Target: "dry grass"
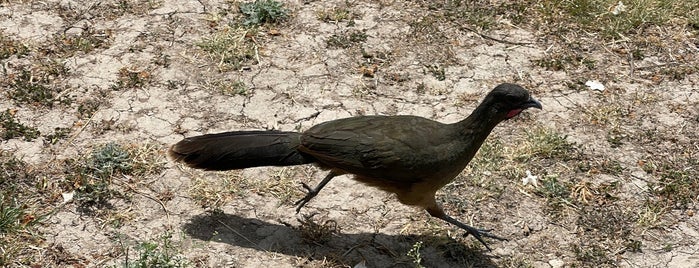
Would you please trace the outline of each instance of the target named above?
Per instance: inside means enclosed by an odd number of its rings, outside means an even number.
[[[239,172],[220,172],[214,173],[214,176],[204,176],[199,172],[191,172],[192,180],[192,184],[189,190],[189,195],[193,197],[194,201],[203,208],[210,209],[216,211],[220,211],[220,209],[234,198],[244,196],[246,192],[245,186],[247,185],[246,181]]]

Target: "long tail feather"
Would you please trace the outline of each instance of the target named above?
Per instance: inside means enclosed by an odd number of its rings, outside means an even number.
[[[227,170],[261,166],[285,166],[305,164],[315,162],[315,158],[301,153],[296,149],[300,142],[300,133],[294,132],[262,131],[237,131],[214,134],[210,134],[186,138],[172,146],[168,152],[169,156],[177,162],[182,162],[191,167],[208,170]]]

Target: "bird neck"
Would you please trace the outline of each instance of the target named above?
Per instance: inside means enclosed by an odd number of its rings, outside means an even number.
[[[469,116],[461,121],[456,123],[459,129],[462,133],[462,137],[472,137],[481,142],[486,139],[491,132],[502,120],[493,115],[489,108],[491,106],[485,105],[479,105]]]
[[[461,121],[457,122],[452,125],[454,133],[462,149],[454,151],[458,154],[458,162],[462,164],[459,168],[465,167],[475,155],[480,147],[484,142],[494,128],[499,122],[493,116],[489,115],[489,110],[481,105],[472,112],[468,117]]]

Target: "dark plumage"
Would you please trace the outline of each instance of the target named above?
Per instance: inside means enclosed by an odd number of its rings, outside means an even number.
[[[328,121],[312,127],[304,132],[252,131],[238,131],[197,136],[184,139],[170,148],[169,154],[176,162],[183,162],[191,167],[209,170],[226,170],[262,166],[283,166],[313,163],[331,172],[314,188],[302,184],[308,191],[307,195],[296,203],[298,212],[308,202],[336,175],[353,174],[355,179],[366,184],[395,194],[400,202],[407,205],[422,207],[431,215],[458,226],[474,236],[489,249],[482,236],[503,240],[488,231],[474,228],[458,221],[445,214],[434,198],[436,191],[454,179],[468,164],[492,130],[497,124],[518,114],[528,108],[542,108],[541,104],[529,95],[528,91],[515,84],[501,84],[491,91],[477,108],[464,120],[451,124],[446,124],[416,116],[361,116]]]

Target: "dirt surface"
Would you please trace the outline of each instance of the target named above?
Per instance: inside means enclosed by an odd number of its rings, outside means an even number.
[[[699,151],[699,89],[697,29],[674,28],[647,29],[660,38],[648,41],[644,57],[634,59],[626,42],[610,43],[585,32],[556,34],[555,25],[537,24],[514,25],[507,16],[495,16],[488,31],[463,29],[460,23],[440,23],[428,1],[284,1],[291,17],[250,30],[231,25],[242,18],[234,1],[57,1],[0,1],[0,31],[4,37],[26,45],[30,52],[2,58],[4,86],[8,93],[23,70],[30,70],[35,80],[60,89],[51,105],[22,102],[0,93],[0,111],[11,111],[18,121],[38,129],[44,137],[30,141],[18,137],[0,141],[0,150],[14,154],[35,169],[51,171],[57,164],[89,153],[93,148],[111,142],[136,146],[155,146],[155,160],[165,168],[151,174],[116,177],[112,186],[130,197],[112,200],[104,213],[85,214],[76,201],[61,205],[63,199],[56,194],[49,203],[56,208],[36,229],[41,240],[10,266],[42,264],[46,267],[98,267],[123,264],[136,253],[123,250],[138,241],[155,241],[168,232],[178,254],[193,267],[363,267],[415,267],[417,262],[408,253],[421,243],[419,263],[426,267],[699,267],[698,185],[676,184],[689,193],[689,202],[651,206],[667,199],[660,191],[673,169],[683,180],[696,180]],[[501,82],[520,83],[542,102],[544,110],[531,110],[498,126],[475,161],[437,197],[451,215],[470,225],[491,229],[510,241],[489,241],[492,253],[458,230],[398,202],[390,195],[354,182],[347,175],[335,179],[297,216],[292,203],[303,195],[299,182],[317,183],[325,174],[314,167],[258,168],[227,172],[203,172],[176,165],[165,158],[166,147],[190,135],[248,129],[303,130],[324,121],[358,115],[417,115],[452,123],[468,115],[488,91]],[[202,43],[227,33],[243,41],[249,54],[233,64],[203,48]],[[563,153],[542,151],[552,137],[562,138]],[[45,135],[58,128],[69,129],[68,137],[49,143]],[[351,14],[337,21],[323,18],[323,13],[346,8]],[[561,60],[563,69],[545,65],[572,51],[583,59]],[[63,65],[65,72],[41,76],[42,69],[53,64]],[[527,170],[539,178],[537,185],[522,185]],[[567,187],[568,195],[550,194],[555,182]],[[583,84],[594,79],[607,86],[601,92]],[[46,181],[66,180],[65,173],[47,173]],[[358,40],[330,41],[353,32]],[[81,107],[95,108],[83,114]],[[85,48],[73,44],[87,42]]]

